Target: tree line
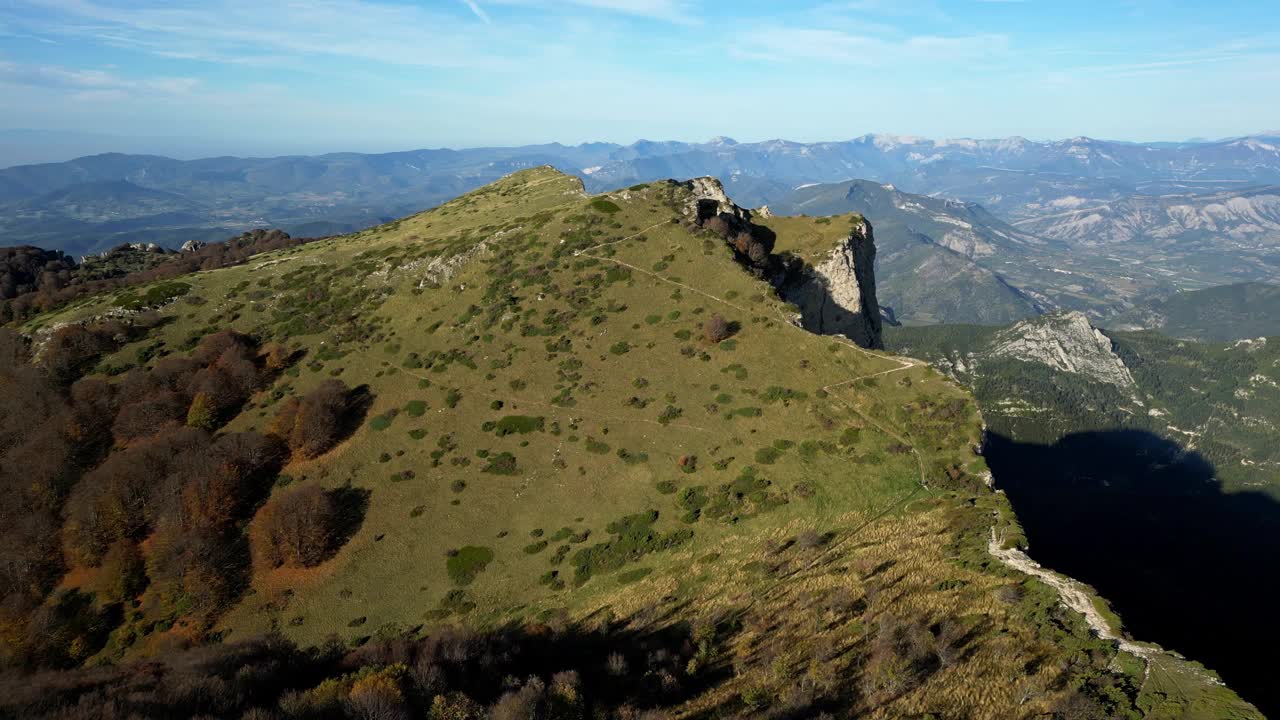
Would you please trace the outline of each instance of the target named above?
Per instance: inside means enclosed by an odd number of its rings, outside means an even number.
[[[20,322],[63,305],[73,300],[167,279],[194,272],[237,265],[258,254],[297,246],[314,240],[307,238],[293,238],[283,231],[257,229],[218,243],[212,243],[187,252],[167,254],[145,263],[148,267],[130,271],[124,266],[109,271],[97,266],[103,263],[78,264],[64,253],[27,246],[0,248],[0,323]],[[123,248],[115,248],[110,254],[120,252]]]

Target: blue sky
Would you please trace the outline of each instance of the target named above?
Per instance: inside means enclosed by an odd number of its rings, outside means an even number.
[[[601,140],[629,143],[639,138],[698,140],[725,134],[744,142],[779,137],[804,141],[846,139],[872,131],[942,137],[1094,137],[1161,140],[1246,134],[1280,125],[1280,8],[1276,0],[1177,2],[1170,0],[794,0],[787,2],[688,0],[149,0],[6,0],[0,7],[0,128],[85,131],[130,138],[174,154],[358,151]]]

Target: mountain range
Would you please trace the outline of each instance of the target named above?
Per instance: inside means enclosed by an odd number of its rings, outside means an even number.
[[[1007,221],[1030,222],[1044,215],[1062,215],[1062,202],[1113,203],[1134,197],[1234,192],[1280,181],[1280,139],[1267,135],[1197,143],[1126,143],[1082,138],[1038,143],[1021,138],[938,141],[890,135],[866,135],[849,141],[804,143],[779,140],[743,144],[724,137],[701,143],[640,141],[626,146],[608,143],[550,144],[507,148],[439,149],[377,154],[342,153],[264,158],[221,157],[184,161],[152,155],[102,154],[65,162],[17,166],[0,170],[0,229],[11,244],[32,243],[77,254],[99,251],[125,241],[153,241],[175,247],[189,239],[214,239],[255,227],[276,226],[301,236],[351,231],[433,206],[519,169],[549,164],[581,178],[589,190],[600,191],[670,177],[717,176],[740,205],[755,206],[781,201],[799,185],[865,179],[892,185],[905,192],[976,202]],[[1026,231],[1057,238],[1067,231],[1037,226]],[[80,197],[81,206],[68,206],[63,190]],[[170,192],[179,198],[149,195],[144,191]]]

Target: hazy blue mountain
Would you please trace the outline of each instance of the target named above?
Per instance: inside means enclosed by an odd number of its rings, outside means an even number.
[[[1165,300],[1157,300],[1116,317],[1110,324],[1118,330],[1156,329],[1173,337],[1204,341],[1225,341],[1280,336],[1280,286],[1261,283],[1241,283],[1179,293]]]
[[[802,186],[769,207],[781,213],[814,213],[860,212],[872,219],[882,246],[891,250],[909,245],[909,233],[917,233],[939,246],[959,252],[1040,309],[1078,309],[1103,322],[1120,313],[1136,312],[1149,303],[1183,290],[1249,281],[1280,281],[1280,196],[1255,189],[1198,196],[1179,195],[1176,199],[1135,195],[1117,204],[1146,209],[1127,215],[1132,222],[1163,230],[1127,237],[1111,237],[1086,231],[1050,238],[1028,230],[1043,230],[1060,212],[1033,222],[1006,223],[977,204],[907,193],[893,186],[864,181],[851,182]],[[962,281],[954,286],[946,278],[930,272],[927,282],[912,278],[912,290],[895,299],[903,321],[1001,323],[1026,315],[1008,312],[1010,297],[989,283],[981,292]],[[896,266],[884,265],[891,294],[923,262],[919,259]],[[953,259],[947,264],[958,277],[973,277],[961,259]],[[974,310],[955,302],[971,293]],[[923,304],[926,312],[914,317],[908,308]],[[933,303],[947,309],[943,313],[927,307]],[[988,315],[974,314],[981,307]]]
[[[939,195],[976,203],[1008,220],[1033,222],[1066,198],[1092,204],[1121,202],[1138,195],[1221,192],[1249,185],[1280,182],[1280,140],[1267,135],[1201,143],[1121,143],[1084,138],[1047,142],[1013,138],[994,140],[933,140],[885,135],[868,135],[841,142],[800,143],[778,140],[744,144],[724,137],[701,143],[644,140],[625,146],[608,143],[549,144],[507,148],[429,149],[377,154],[343,153],[244,158],[226,156],[183,161],[157,155],[99,154],[64,162],[17,166],[0,170],[0,216],[8,243],[36,243],[78,254],[141,238],[174,246],[193,236],[220,236],[254,227],[355,229],[430,207],[512,172],[547,164],[582,177],[589,190],[596,191],[669,177],[718,176],[736,202],[750,207],[784,200],[797,186],[864,178],[916,194]],[[88,196],[111,186],[95,185],[122,181],[152,191],[172,193],[185,201],[179,211],[153,212],[154,198],[139,202],[108,191],[95,201]],[[85,184],[77,193],[102,213],[88,219],[39,205],[48,194]],[[1200,285],[1266,278],[1233,274],[1223,266],[1211,277],[1196,277]],[[26,221],[38,213],[39,226]],[[1028,236],[1055,235],[1033,230]],[[1088,295],[1088,283],[1075,283]]]
[[[842,183],[803,186],[769,207],[777,214],[829,215],[858,211],[873,222],[878,249],[876,267],[880,303],[892,309],[896,320],[908,324],[956,323],[1003,324],[1041,312],[1038,302],[975,259],[996,255],[1023,257],[1027,248],[1050,243],[1012,228],[974,204],[903,193],[890,186],[859,180]]]

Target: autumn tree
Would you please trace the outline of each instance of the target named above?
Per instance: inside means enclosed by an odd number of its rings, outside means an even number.
[[[351,406],[351,390],[339,380],[327,380],[299,400],[283,404],[272,425],[272,431],[286,441],[297,458],[314,458],[331,448],[341,437]]]
[[[137,596],[145,586],[147,581],[144,559],[136,543],[126,539],[121,539],[112,544],[104,557],[98,574],[97,585],[104,598],[111,602],[121,602]]]
[[[724,238],[731,232],[731,228],[726,220],[718,215],[716,215],[705,220],[702,227]]]
[[[118,338],[124,329],[121,323],[110,323],[93,327],[75,324],[62,327],[55,331],[47,342],[41,354],[41,362],[52,378],[63,384],[69,384],[82,375],[101,354],[116,347]]]
[[[315,485],[306,485],[284,492],[268,501],[258,512],[250,531],[250,540],[255,559],[264,567],[309,567],[318,564],[329,555],[334,538],[337,514],[331,495]]]
[[[706,341],[711,344],[716,344],[730,337],[733,333],[732,325],[719,314],[712,314],[703,324],[703,336]]]

